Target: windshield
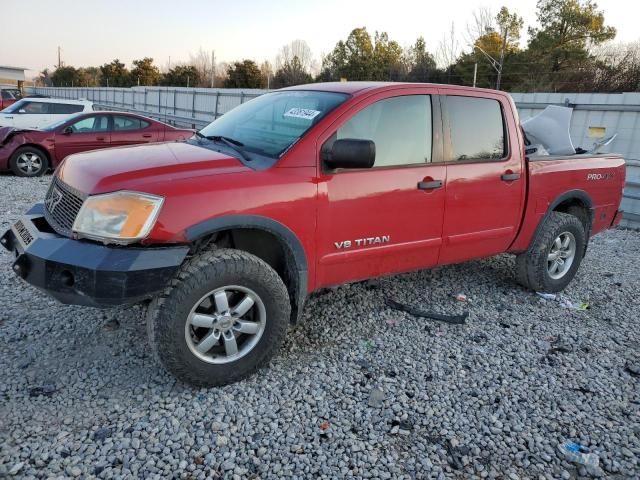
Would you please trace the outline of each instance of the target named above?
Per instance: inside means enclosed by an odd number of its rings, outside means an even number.
[[[322,118],[348,98],[346,94],[312,91],[283,91],[266,94],[239,106],[224,115],[201,130],[202,136],[210,138],[221,137],[231,140],[242,146],[242,150],[274,158],[278,158]]]
[[[21,99],[3,110],[1,111],[4,113],[14,113],[18,111],[26,102],[26,100],[25,99]]]
[[[70,116],[65,116],[63,120],[59,120],[40,128],[40,130],[47,131],[52,131],[60,127],[74,118],[78,116],[82,115],[82,113],[78,113]]]

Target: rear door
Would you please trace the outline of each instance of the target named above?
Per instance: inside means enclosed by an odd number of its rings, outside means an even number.
[[[121,115],[112,115],[113,119],[113,126],[111,140],[112,146],[120,146],[154,142],[159,141],[159,135],[157,130],[152,123],[137,117]]]
[[[94,114],[83,118],[62,127],[56,132],[55,143],[56,156],[60,161],[69,155],[86,151],[102,148],[106,148],[110,146],[110,116],[106,114]]]
[[[326,170],[321,164],[318,186],[319,201],[317,247],[318,255],[317,284],[323,286],[431,266],[437,263],[441,242],[446,166],[438,162],[442,157],[440,110],[435,88],[423,87],[382,92],[354,106],[319,138],[318,149],[335,139],[348,138],[373,140],[376,146],[376,157],[374,167],[369,169]]]
[[[463,92],[446,88],[439,91],[447,95],[442,97],[445,146],[445,158],[447,162],[447,173],[443,245],[439,263],[453,263],[475,258],[493,255],[505,251],[515,238],[522,216],[526,180],[523,170],[523,159],[515,121],[510,104],[505,97],[486,93]]]

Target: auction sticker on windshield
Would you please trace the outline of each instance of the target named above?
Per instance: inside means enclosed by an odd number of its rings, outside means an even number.
[[[291,108],[290,110],[284,113],[283,117],[289,117],[306,119],[311,120],[321,113],[320,111],[310,109],[296,108]]]

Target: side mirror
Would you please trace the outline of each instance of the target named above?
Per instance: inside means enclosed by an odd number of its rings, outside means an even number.
[[[73,132],[73,130],[71,126],[64,127],[63,134],[68,135],[72,134]]]
[[[344,168],[370,168],[374,166],[376,151],[374,142],[370,140],[354,139],[340,139],[334,141],[330,148],[323,152],[323,159],[326,165],[331,169]]]

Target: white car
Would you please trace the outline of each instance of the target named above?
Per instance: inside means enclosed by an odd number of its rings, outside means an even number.
[[[20,100],[1,111],[0,112],[0,127],[11,126],[9,127],[38,129],[55,122],[62,120],[71,115],[81,112],[90,112],[94,110],[92,102],[85,100],[71,100],[48,98],[27,97]]]

